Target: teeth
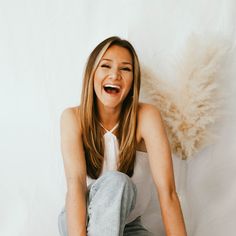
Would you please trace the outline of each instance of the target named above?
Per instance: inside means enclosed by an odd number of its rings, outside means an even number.
[[[104,87],[108,87],[120,89],[120,86],[111,84],[107,84],[105,85],[104,86]]]

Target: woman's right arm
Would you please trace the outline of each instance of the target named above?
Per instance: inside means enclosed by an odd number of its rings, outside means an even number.
[[[86,195],[87,191],[86,178],[86,165],[84,152],[82,138],[82,131],[80,123],[80,117],[78,108],[66,108],[62,113],[60,122],[61,134],[61,147],[63,159],[66,178],[67,185],[66,206],[67,227],[69,236],[86,236]]]

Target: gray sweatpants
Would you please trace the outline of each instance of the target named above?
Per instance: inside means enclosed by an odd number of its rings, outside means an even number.
[[[135,206],[137,190],[135,185],[129,176],[123,173],[116,171],[109,171],[97,179],[94,183],[88,186],[87,201],[87,236],[150,236],[153,234],[143,227],[141,223],[140,216],[130,223],[126,224],[126,220],[129,214]],[[61,236],[68,236],[67,232],[66,221],[66,212],[64,208],[60,214],[58,218],[58,222],[59,230]]]

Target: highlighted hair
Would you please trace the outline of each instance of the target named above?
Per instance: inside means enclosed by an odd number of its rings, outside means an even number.
[[[82,130],[83,134],[83,141],[86,161],[87,173],[91,178],[97,179],[101,173],[104,159],[104,144],[102,130],[101,126],[99,125],[98,112],[96,105],[96,96],[94,90],[93,77],[94,79],[94,73],[102,57],[108,48],[115,45],[125,48],[129,51],[132,57],[133,67],[133,84],[127,96],[123,102],[119,120],[118,132],[119,152],[119,157],[117,165],[117,170],[126,174],[131,177],[133,174],[136,150],[136,137],[137,115],[139,98],[140,84],[140,67],[137,55],[132,45],[127,40],[123,40],[118,37],[110,37],[101,42],[92,52],[89,57],[86,66],[84,74],[80,109]]]

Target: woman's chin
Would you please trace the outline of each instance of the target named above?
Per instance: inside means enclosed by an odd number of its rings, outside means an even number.
[[[111,100],[107,101],[109,100],[99,100],[98,106],[109,109],[116,109],[121,107],[122,103],[119,99],[114,100],[113,101]]]
[[[110,97],[104,96],[100,96],[100,98],[96,97],[98,98],[98,106],[99,106],[109,109],[116,109],[121,107],[124,99],[123,98],[122,94],[119,95],[121,96],[113,96],[115,97],[109,96]]]
[[[112,109],[116,109],[120,107],[121,105],[121,103],[103,103],[103,105],[105,108]]]

